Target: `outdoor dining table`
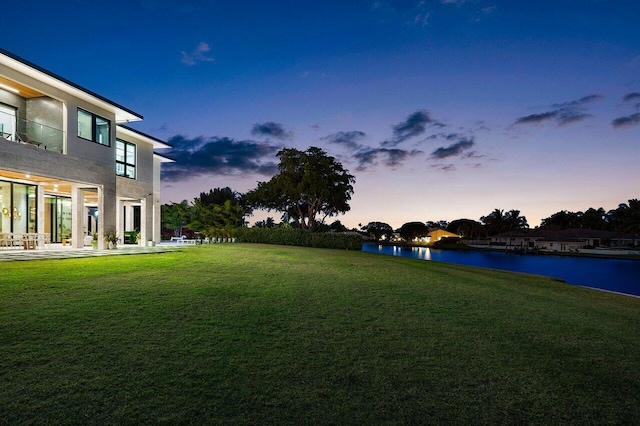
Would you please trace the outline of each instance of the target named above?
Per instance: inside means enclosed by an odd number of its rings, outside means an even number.
[[[38,248],[46,248],[50,243],[50,233],[0,233],[0,248],[22,248],[26,250],[34,250]]]

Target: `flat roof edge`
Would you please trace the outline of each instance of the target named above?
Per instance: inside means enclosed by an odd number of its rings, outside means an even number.
[[[138,135],[149,139],[163,146],[162,146],[155,147],[160,149],[167,148],[172,148],[172,146],[166,142],[153,136],[152,136],[123,124],[117,124],[117,127],[129,131]]]
[[[4,55],[33,69],[72,87],[113,106],[127,113],[139,118],[139,120],[143,120],[143,116],[107,98],[81,86],[44,68],[0,47],[0,54]]]

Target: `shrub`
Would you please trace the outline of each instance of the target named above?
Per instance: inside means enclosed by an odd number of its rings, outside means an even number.
[[[349,235],[330,233],[320,233],[302,229],[270,228],[239,228],[237,234],[237,238],[239,242],[257,243],[298,246],[321,248],[328,248],[352,250],[361,250],[362,246],[362,238],[358,235]]]
[[[443,237],[438,241],[434,242],[430,247],[441,249],[460,249],[469,248],[464,244],[463,244],[460,238],[456,237]]]

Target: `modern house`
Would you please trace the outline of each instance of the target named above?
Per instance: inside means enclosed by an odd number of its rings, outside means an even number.
[[[8,234],[31,233],[48,234],[52,242],[69,242],[75,248],[83,247],[87,235],[98,232],[99,248],[104,246],[103,235],[114,231],[122,238],[126,231],[137,231],[145,244],[160,241],[160,169],[162,163],[172,161],[154,152],[156,148],[170,148],[165,142],[130,128],[125,124],[144,119],[141,115],[0,48],[0,233]]]

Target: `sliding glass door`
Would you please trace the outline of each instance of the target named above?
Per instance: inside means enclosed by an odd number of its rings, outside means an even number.
[[[0,181],[0,207],[2,214],[2,218],[0,221],[0,231],[4,233],[20,233],[37,232],[37,188],[35,185],[23,184],[5,181]]]
[[[50,233],[52,242],[61,243],[63,238],[67,238],[71,237],[72,219],[71,198],[67,197],[62,197],[49,195],[45,195],[45,232]]]

